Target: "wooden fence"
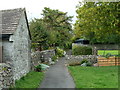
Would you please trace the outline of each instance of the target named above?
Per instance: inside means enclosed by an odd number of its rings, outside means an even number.
[[[98,57],[98,65],[101,66],[116,66],[120,65],[120,57],[116,57],[115,56],[107,58],[103,57]]]

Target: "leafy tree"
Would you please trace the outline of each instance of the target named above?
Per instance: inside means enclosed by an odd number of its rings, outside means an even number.
[[[72,31],[72,27],[70,22],[72,21],[71,18],[72,20],[72,16],[67,16],[67,13],[62,12],[58,10],[53,10],[49,8],[45,7],[43,11],[43,15],[42,13],[43,17],[43,20],[46,24],[47,30],[51,32],[51,35],[49,35],[53,37],[53,35],[55,39],[51,41],[50,39],[49,42],[54,45],[60,46],[64,46],[64,44],[68,41],[70,41],[71,35],[70,31],[71,32]]]
[[[81,2],[77,7],[77,11],[76,11],[78,15],[77,18],[77,20],[74,26],[75,26],[74,30],[75,38],[82,38],[89,39],[91,43],[101,42],[102,43],[120,43],[120,39],[119,41],[120,35],[120,31],[119,27],[120,29],[119,14],[120,14],[119,11],[118,7],[120,3],[120,2],[85,2],[83,6],[81,6]]]
[[[42,14],[43,17],[40,19],[35,19],[30,22],[30,29],[32,34],[32,38],[33,42],[37,42],[40,44],[38,44],[41,48],[41,46],[44,47],[54,47],[56,46],[65,47],[65,45],[71,42],[70,39],[72,35],[71,33],[72,31],[72,27],[70,22],[72,21],[71,18],[72,20],[72,16],[67,16],[67,13],[62,12],[58,10],[53,10],[49,8],[47,8],[45,7]]]
[[[30,24],[30,28],[32,40],[32,47],[36,48],[34,47],[36,47],[40,49],[41,50],[44,45],[46,45],[48,38],[48,33],[46,31],[46,27],[45,29],[44,23],[42,19],[36,19],[32,20],[29,24]]]

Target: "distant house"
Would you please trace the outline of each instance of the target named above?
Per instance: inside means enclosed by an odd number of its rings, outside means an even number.
[[[13,75],[14,80],[18,79],[30,71],[31,65],[30,66],[31,62],[30,47],[31,40],[29,28],[26,14],[26,10],[21,8],[17,8],[19,9],[4,10],[0,11],[0,63],[10,63],[11,67],[12,65],[13,70],[13,73],[14,77]]]

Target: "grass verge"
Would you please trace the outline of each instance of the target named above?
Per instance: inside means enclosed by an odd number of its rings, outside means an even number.
[[[119,50],[98,50],[98,55],[106,55],[107,53],[111,53],[111,55],[118,55],[119,54]]]
[[[76,85],[76,88],[118,88],[118,67],[116,66],[111,66],[95,67],[86,67],[74,66],[70,66],[68,67],[70,72],[73,77],[74,81]]]
[[[16,80],[15,85],[14,89],[15,88],[38,88],[42,80],[43,80],[44,74],[43,72],[38,72],[33,71],[29,72],[26,76],[23,76],[20,80]]]

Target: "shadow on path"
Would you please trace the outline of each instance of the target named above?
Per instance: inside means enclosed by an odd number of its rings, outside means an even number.
[[[75,85],[73,80],[68,71],[67,67],[65,65],[65,59],[63,56],[62,59],[61,57],[57,63],[56,61],[56,64],[50,67],[46,73],[45,74],[45,78],[41,84],[40,88],[75,88]]]

